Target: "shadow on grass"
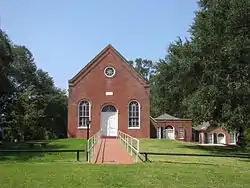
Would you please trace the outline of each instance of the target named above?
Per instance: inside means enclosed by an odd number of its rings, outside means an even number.
[[[170,161],[154,161],[151,163],[159,163],[166,164],[166,163],[170,164],[174,164],[189,165],[198,165],[213,166],[217,167],[222,166],[226,166],[228,165],[220,164],[211,163],[197,162],[184,162]]]
[[[38,152],[21,152],[17,150],[46,150],[55,150],[68,149],[69,146],[67,145],[62,144],[58,143],[53,143],[49,142],[49,143],[46,147],[36,146],[36,145],[31,148],[26,142],[19,142],[17,143],[2,143],[2,145],[0,145],[0,162],[26,162],[31,160],[35,158],[36,160],[40,161],[44,159],[45,157],[49,156],[49,159],[52,160],[52,161],[57,159],[58,155],[58,153]],[[18,152],[1,152],[2,149],[2,151],[7,150],[15,150]]]
[[[172,161],[166,160],[162,161],[152,160],[148,159],[150,160],[149,161],[144,163],[147,164],[145,163],[155,164],[153,163],[160,164],[168,164],[185,165],[190,165],[205,166],[222,167],[222,166],[227,167],[237,167],[237,165],[224,163],[213,163],[212,161],[210,162],[200,162],[202,161],[193,162],[189,161],[191,162],[179,161]],[[242,162],[246,162],[246,163],[250,162],[250,159],[238,159],[238,161]],[[248,168],[248,166],[245,167]]]
[[[141,156],[140,155],[141,162],[146,163],[158,163],[167,164],[165,163],[174,164],[182,164],[201,165],[216,166],[221,166],[218,164],[211,163],[197,162],[183,162],[183,161],[181,162],[177,161],[161,160],[151,160],[149,156],[146,162],[145,159]]]
[[[219,154],[250,154],[250,150],[249,149],[245,149],[238,146],[214,146],[198,145],[180,145],[179,148],[183,148],[195,150],[205,151],[206,153]]]
[[[246,162],[250,163],[250,159],[239,159],[239,161]]]

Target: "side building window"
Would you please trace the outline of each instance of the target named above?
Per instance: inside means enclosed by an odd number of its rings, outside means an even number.
[[[129,104],[128,115],[128,119],[129,117],[128,121],[129,121],[128,127],[132,129],[133,128],[140,128],[140,106],[138,102],[136,101],[131,101]]]
[[[185,137],[185,131],[184,127],[180,126],[178,129],[178,133],[180,133],[178,135],[179,139],[184,139]]]
[[[91,113],[90,103],[87,101],[81,101],[78,106],[78,127],[81,128],[87,128],[87,123],[90,119],[90,111]]]

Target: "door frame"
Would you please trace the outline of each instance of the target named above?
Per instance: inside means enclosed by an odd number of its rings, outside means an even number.
[[[108,116],[108,119],[111,115],[112,117],[115,113],[115,117],[116,121],[115,119],[116,124],[115,129],[116,127],[116,135],[112,135],[111,137],[116,136],[118,136],[119,125],[118,122],[118,109],[112,104],[106,104],[102,105],[102,107],[100,113],[100,127],[102,136],[110,136],[108,132],[107,124],[106,127],[107,128],[105,132],[107,133],[104,133],[102,129],[103,129],[103,118],[104,112],[105,114],[110,113],[110,116]],[[105,107],[111,107],[117,111],[103,111]]]
[[[219,132],[218,134],[217,132],[217,143],[220,144],[225,144],[226,142],[226,135],[223,133]],[[222,141],[218,139],[220,134],[223,135],[223,139],[221,140],[224,142],[220,142],[218,141]]]
[[[175,140],[175,130],[174,126],[170,125],[168,125],[164,128],[165,130],[164,129],[165,133],[165,139],[174,140]],[[171,130],[172,132],[172,138],[168,137],[167,134],[167,130]],[[171,127],[171,129],[168,129],[168,127]]]

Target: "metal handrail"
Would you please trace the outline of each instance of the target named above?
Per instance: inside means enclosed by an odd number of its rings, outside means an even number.
[[[138,162],[139,154],[140,154],[139,147],[139,139],[133,137],[128,134],[121,131],[118,131],[118,139],[124,144],[126,149],[130,154],[132,156],[134,152],[136,156],[136,162]],[[133,145],[133,140],[136,143],[134,144]]]
[[[89,164],[91,162],[94,155],[95,154],[96,146],[101,137],[101,130],[99,130],[99,131],[89,138],[89,140],[87,140],[87,150],[88,160]]]

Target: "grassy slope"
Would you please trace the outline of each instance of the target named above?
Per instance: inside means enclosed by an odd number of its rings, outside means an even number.
[[[201,188],[206,187],[225,188],[250,187],[250,161],[242,159],[215,158],[175,157],[170,156],[166,157],[150,157],[150,159],[165,161],[163,162],[145,163],[141,163],[133,165],[93,165],[75,162],[75,154],[47,154],[39,156],[36,153],[35,156],[10,156],[0,157],[0,182],[1,188],[14,187],[36,188],[37,187],[42,188],[51,187],[55,188],[64,187],[88,187],[90,188],[101,187],[105,188],[132,187],[144,188],[151,187],[163,188],[168,187],[177,188],[192,187]],[[201,148],[192,144],[162,140],[141,139],[141,151],[158,151],[188,153],[217,153],[240,152],[234,149],[227,150],[220,148]],[[52,141],[47,148],[60,149],[84,149],[85,145],[85,141],[81,139],[67,139]],[[13,164],[13,160],[18,162]]]
[[[0,180],[1,188],[13,187],[22,188],[20,187],[31,188],[44,188],[51,187],[55,188],[66,187],[83,187],[94,188],[98,187],[107,188],[129,187],[146,188],[150,188],[154,187],[161,188],[169,187],[176,188],[192,187],[201,188],[213,188],[227,188],[250,187],[250,180],[249,178],[250,172],[249,168],[243,169],[236,167],[221,167],[206,165],[182,164],[162,164],[164,163],[138,164],[129,166],[121,165],[94,165],[74,163],[55,163],[39,163],[41,164],[32,163],[3,164],[0,167]]]
[[[140,142],[140,151],[151,151],[160,152],[160,151],[164,152],[181,153],[196,153],[200,154],[209,153],[216,153],[227,154],[232,153],[230,154],[237,153],[250,153],[250,151],[248,150],[243,150],[238,147],[233,147],[235,146],[230,147],[212,146],[201,146],[195,143],[191,143],[172,140],[167,140],[161,139],[163,140],[157,139],[141,139]]]
[[[247,150],[241,150],[240,148],[232,147],[222,147],[200,146],[196,144],[176,141],[163,140],[153,139],[140,139],[140,151],[164,152],[175,153],[190,153],[205,154],[209,153],[216,154],[229,154],[246,153],[250,152]],[[250,159],[229,158],[211,157],[198,157],[176,156],[154,156],[152,155],[148,157],[152,161],[162,161],[174,163],[187,163],[202,164],[206,165],[208,164],[222,166],[239,166],[243,167],[250,164]]]
[[[50,161],[48,162],[57,161],[76,161],[76,153],[18,153],[0,153],[0,162],[10,161],[15,162],[24,162],[22,161],[29,162],[35,162]],[[36,149],[36,150],[40,149],[47,150],[51,149],[60,150],[81,149],[85,149],[86,145],[86,140],[84,139],[61,139],[57,140],[51,140],[45,149],[38,146],[36,146],[33,148],[29,148],[25,143],[19,144],[6,145],[0,149],[30,149],[28,150]],[[85,152],[81,152],[80,155],[80,160],[85,162]]]

